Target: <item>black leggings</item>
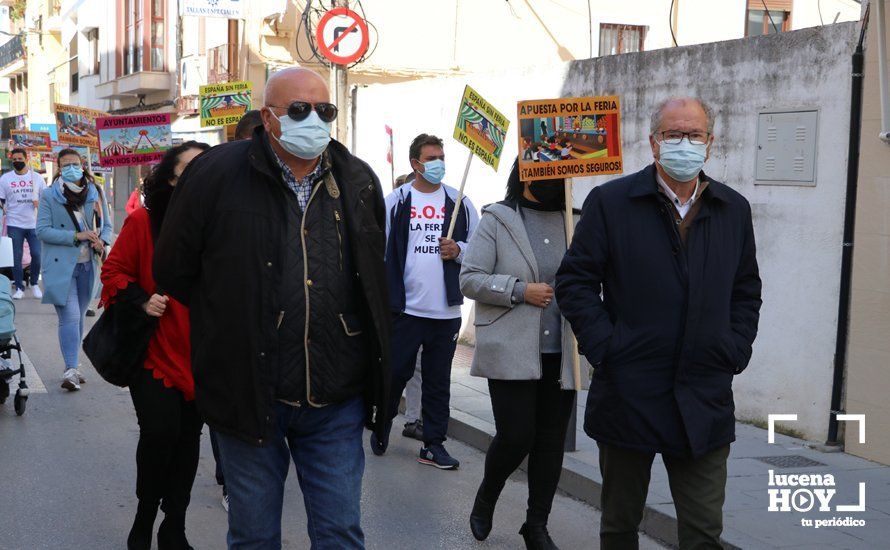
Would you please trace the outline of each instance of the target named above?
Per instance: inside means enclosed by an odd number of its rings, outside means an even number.
[[[574,401],[574,392],[562,390],[559,384],[561,354],[542,354],[543,373],[541,380],[489,380],[489,387],[496,427],[496,434],[486,454],[484,478],[481,487],[481,493],[486,502],[495,502],[509,477],[528,455],[528,482],[529,490],[527,523],[531,525],[546,525],[561,472],[566,432]]]
[[[201,430],[203,423],[199,415],[194,401],[186,401],[179,390],[165,387],[161,380],[155,379],[151,370],[143,368],[130,385],[130,393],[137,415],[140,431],[136,457],[137,465],[136,493],[140,503],[154,507],[161,503],[161,508],[167,515],[184,516],[190,500],[190,493],[197,471]]]

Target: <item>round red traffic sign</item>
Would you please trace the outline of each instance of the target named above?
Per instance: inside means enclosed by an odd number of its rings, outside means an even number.
[[[323,15],[316,28],[316,41],[319,51],[331,62],[344,65],[352,63],[359,59],[367,52],[369,44],[369,36],[367,23],[355,12],[344,7],[338,7],[327,12]]]

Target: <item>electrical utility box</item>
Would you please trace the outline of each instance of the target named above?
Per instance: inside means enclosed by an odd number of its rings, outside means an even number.
[[[798,110],[800,111],[762,112],[758,116],[755,184],[771,185],[816,186],[816,150],[818,110]]]

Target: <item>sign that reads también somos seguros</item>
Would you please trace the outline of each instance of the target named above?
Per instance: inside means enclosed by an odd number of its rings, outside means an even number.
[[[76,145],[91,147],[98,147],[98,136],[96,128],[96,119],[109,114],[102,111],[57,103],[54,107],[58,130],[58,141],[63,144]]]
[[[520,177],[522,181],[615,174],[623,172],[620,131],[620,102],[617,96],[590,97],[519,101],[518,106],[519,132]]]
[[[497,170],[503,149],[509,122],[507,118],[479,95],[472,87],[466,86],[461,101],[453,137],[466,147],[486,164]]]
[[[251,101],[252,83],[245,81],[233,82],[200,86],[199,90],[201,127],[237,124],[243,116],[251,107]]]

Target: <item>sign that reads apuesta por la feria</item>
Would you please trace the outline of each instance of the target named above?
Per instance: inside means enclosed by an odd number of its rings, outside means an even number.
[[[180,16],[216,17],[232,19],[245,19],[245,11],[248,0],[180,0]]]

